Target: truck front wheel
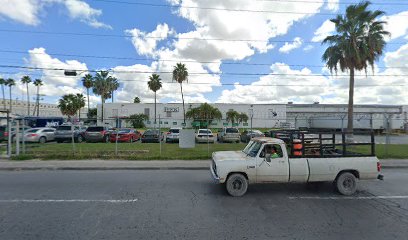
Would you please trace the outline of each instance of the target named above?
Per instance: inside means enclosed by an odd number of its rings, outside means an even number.
[[[339,175],[335,182],[335,184],[337,191],[343,195],[347,195],[347,196],[351,195],[355,193],[357,189],[357,179],[352,173],[348,172],[344,172]]]
[[[244,175],[237,173],[235,174],[230,175],[226,182],[226,189],[229,194],[234,197],[238,197],[243,196],[246,192],[248,188],[248,181],[245,177]]]

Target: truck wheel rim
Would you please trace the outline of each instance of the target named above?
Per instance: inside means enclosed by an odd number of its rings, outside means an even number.
[[[242,186],[242,181],[238,179],[237,179],[232,182],[232,186],[234,190],[241,190]]]
[[[344,179],[343,183],[343,187],[349,190],[350,189],[354,187],[354,184],[351,178],[347,178],[345,179]]]

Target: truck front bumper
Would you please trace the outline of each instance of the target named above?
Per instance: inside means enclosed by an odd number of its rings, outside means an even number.
[[[217,175],[214,169],[213,163],[214,165],[213,161],[210,166],[210,170],[212,178],[214,182],[214,183],[218,184],[220,183],[220,179]]]

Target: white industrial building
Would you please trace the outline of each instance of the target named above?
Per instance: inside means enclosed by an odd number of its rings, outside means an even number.
[[[290,128],[294,129],[305,128],[327,128],[340,130],[347,127],[347,105],[343,104],[275,104],[237,104],[211,103],[211,105],[218,108],[221,112],[224,118],[220,121],[216,120],[212,122],[211,127],[216,128],[232,124],[225,120],[226,114],[230,109],[247,114],[249,118],[248,122],[239,123],[238,127],[245,128],[250,128],[252,123],[252,128]],[[377,130],[390,128],[393,129],[403,129],[407,127],[407,116],[408,106],[396,105],[354,105],[354,129],[373,129]],[[144,114],[148,116],[149,120],[145,122],[147,127],[154,127],[154,103],[106,103],[104,106],[104,122],[101,121],[101,104],[98,105],[98,124],[103,124],[113,126],[126,126],[126,119],[133,114]],[[159,123],[159,116],[161,126],[165,128],[172,127],[181,127],[183,122],[183,108],[181,103],[157,103],[157,126]],[[186,112],[190,109],[200,106],[200,103],[185,103]],[[186,126],[191,128],[193,119],[186,119]]]

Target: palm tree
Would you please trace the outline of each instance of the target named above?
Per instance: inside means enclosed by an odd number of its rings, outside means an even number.
[[[335,25],[337,34],[326,37],[323,41],[323,44],[330,44],[324,53],[322,58],[331,72],[337,72],[339,67],[342,72],[349,70],[350,75],[349,82],[348,120],[347,135],[349,140],[352,141],[353,133],[353,120],[354,86],[354,78],[355,70],[359,71],[363,70],[367,71],[368,65],[374,70],[374,63],[383,53],[386,43],[384,39],[390,33],[384,30],[385,21],[379,21],[378,18],[385,13],[379,10],[371,11],[366,8],[371,4],[368,2],[362,2],[355,5],[351,5],[347,7],[345,15],[337,15],[337,17],[331,20]]]
[[[5,79],[1,78],[0,79],[0,83],[2,90],[3,103],[4,109],[5,111],[6,107],[5,95],[4,86],[5,86],[7,81]]]
[[[213,121],[222,119],[222,114],[220,110],[218,108],[214,107],[207,103],[203,103],[205,104],[202,104],[198,107],[189,109],[186,114],[187,119],[193,119],[194,122],[199,122],[200,126],[207,127],[207,129],[212,122]]]
[[[114,100],[114,91],[116,91],[119,87],[119,83],[117,79],[117,78],[109,76],[108,78],[110,91],[112,102],[113,104]]]
[[[89,92],[90,88],[94,87],[93,86],[93,78],[91,74],[87,74],[83,77],[82,82],[83,86],[87,89],[87,99],[88,115],[89,113],[90,107]]]
[[[78,100],[78,96],[74,94],[68,94],[62,96],[58,103],[58,107],[63,115],[66,115],[70,122],[71,116],[74,116],[78,111],[81,108]],[[82,99],[85,105],[85,103],[83,99],[83,97]]]
[[[155,95],[155,116],[154,121],[156,124],[156,92],[160,89],[162,88],[162,84],[160,76],[157,74],[152,74],[149,78],[150,82],[149,80],[148,85],[149,89],[153,91]]]
[[[185,65],[181,63],[177,63],[175,67],[174,65],[173,76],[173,80],[174,80],[180,84],[182,99],[183,108],[184,122],[184,127],[186,123],[186,115],[184,103],[184,98],[182,84],[185,81],[189,82],[188,81],[188,71]]]
[[[133,101],[135,103],[140,103],[141,102],[140,98],[136,96]]]
[[[238,120],[239,114],[238,112],[233,110],[229,110],[226,114],[226,118],[227,122],[230,122],[231,120],[232,125],[232,127],[237,120]]]
[[[26,84],[27,96],[27,116],[30,116],[30,104],[29,91],[28,84],[32,82],[31,78],[28,76],[23,76],[21,80],[22,83],[25,84]]]
[[[39,90],[41,85],[42,87],[43,83],[41,79],[37,79],[33,82],[34,84],[37,88],[37,95],[36,102],[36,106],[34,110],[35,113],[35,109],[37,113],[38,114],[36,114],[38,118],[39,114],[39,104],[40,96],[40,92]],[[34,113],[32,114],[34,115]]]
[[[14,79],[9,78],[8,80],[7,78],[6,85],[9,86],[9,111],[11,114],[12,110],[12,87],[15,86],[15,82]]]
[[[84,106],[85,108],[85,98],[83,94],[78,94],[80,93],[76,94],[76,104],[78,107],[78,117],[80,121],[81,115],[80,111]]]
[[[104,119],[104,104],[106,99],[110,98],[111,94],[110,86],[108,78],[109,78],[109,72],[107,71],[99,71],[101,72],[97,72],[94,78],[93,87],[93,93],[97,95],[101,96],[102,107],[101,112],[101,120],[103,123]]]
[[[242,112],[239,114],[238,113],[237,119],[239,123],[246,122],[247,122],[249,118],[247,114]]]

